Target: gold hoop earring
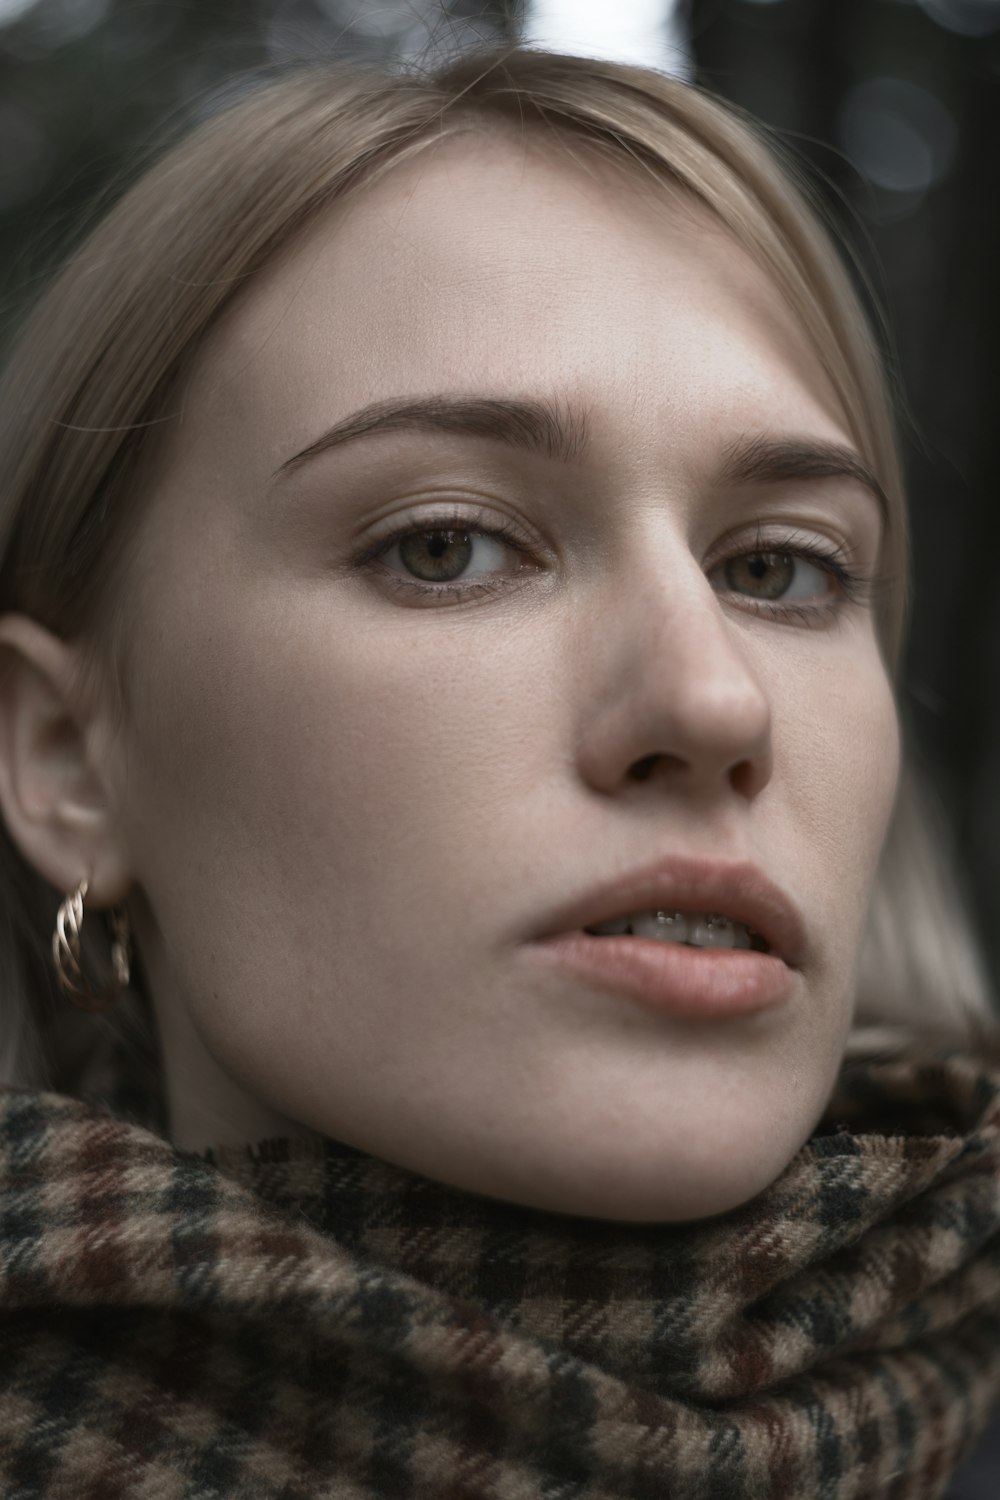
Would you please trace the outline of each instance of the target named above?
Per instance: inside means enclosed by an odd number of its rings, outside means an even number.
[[[52,942],[52,952],[58,984],[64,995],[80,1009],[90,1013],[108,1012],[116,1005],[122,990],[129,983],[131,956],[130,948],[131,936],[127,914],[124,907],[114,908],[109,915],[112,929],[111,944],[112,979],[102,990],[95,990],[87,981],[82,971],[80,938],[84,913],[84,900],[89,888],[89,880],[83,879],[75,890],[63,899],[58,910]]]

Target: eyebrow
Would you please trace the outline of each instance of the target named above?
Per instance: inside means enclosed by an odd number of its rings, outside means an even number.
[[[568,463],[577,458],[586,444],[586,423],[583,415],[546,400],[437,396],[410,399],[390,399],[365,406],[341,420],[305,448],[281,464],[272,476],[273,480],[295,470],[319,454],[366,436],[402,431],[439,432],[492,439],[523,450]]]
[[[807,439],[757,437],[739,438],[728,449],[717,479],[718,484],[740,485],[831,478],[847,478],[860,484],[870,492],[879,507],[884,524],[888,524],[890,510],[887,494],[872,471],[850,447],[835,443]]]
[[[582,412],[548,400],[437,395],[417,398],[392,398],[367,405],[348,415],[279,466],[271,478],[277,480],[324,452],[365,437],[402,431],[437,432],[491,439],[565,463],[578,459],[587,444],[587,422]],[[872,471],[852,448],[840,444],[818,440],[762,436],[737,438],[729,447],[715,481],[718,486],[784,482],[841,477],[861,484],[875,498],[885,524],[889,519],[889,502],[885,492]]]

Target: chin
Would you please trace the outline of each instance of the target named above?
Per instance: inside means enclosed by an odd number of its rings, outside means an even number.
[[[689,1162],[666,1163],[656,1182],[616,1194],[611,1204],[606,1196],[602,1207],[595,1199],[588,1216],[624,1222],[643,1223],[679,1223],[714,1218],[735,1210],[764,1192],[778,1179],[794,1157],[799,1147],[797,1142],[795,1147],[763,1160],[748,1161],[740,1152],[738,1161],[693,1171]]]
[[[665,1162],[657,1180],[648,1184],[621,1180],[611,1189],[607,1183],[577,1183],[562,1190],[519,1196],[524,1206],[540,1208],[563,1214],[624,1223],[681,1223],[718,1217],[732,1211],[758,1196],[774,1183],[797,1153],[793,1151],[782,1155],[775,1167],[772,1163],[741,1163],[739,1172],[691,1172],[688,1163]]]
[[[717,1108],[710,1119],[692,1123],[689,1115],[684,1132],[674,1128],[666,1138],[636,1131],[640,1144],[606,1136],[601,1141],[584,1133],[546,1155],[535,1154],[529,1173],[493,1183],[490,1195],[536,1209],[587,1218],[634,1223],[676,1223],[713,1218],[736,1209],[767,1190],[780,1177],[812,1133],[816,1119],[795,1114],[748,1129],[744,1116],[736,1118]]]

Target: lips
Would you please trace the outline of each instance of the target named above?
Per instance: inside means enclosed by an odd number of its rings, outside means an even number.
[[[549,915],[535,936],[538,941],[573,932],[641,910],[710,911],[746,925],[765,939],[773,956],[781,959],[791,969],[801,968],[808,945],[804,921],[793,901],[754,865],[744,862],[726,862],[695,856],[671,855],[586,892]]]

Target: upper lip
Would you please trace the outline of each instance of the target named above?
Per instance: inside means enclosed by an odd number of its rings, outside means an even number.
[[[646,909],[715,913],[744,924],[764,938],[772,952],[792,968],[801,967],[806,951],[805,922],[793,901],[755,865],[747,862],[726,862],[695,856],[671,855],[618,877],[568,902],[548,919],[539,939],[552,937]]]

